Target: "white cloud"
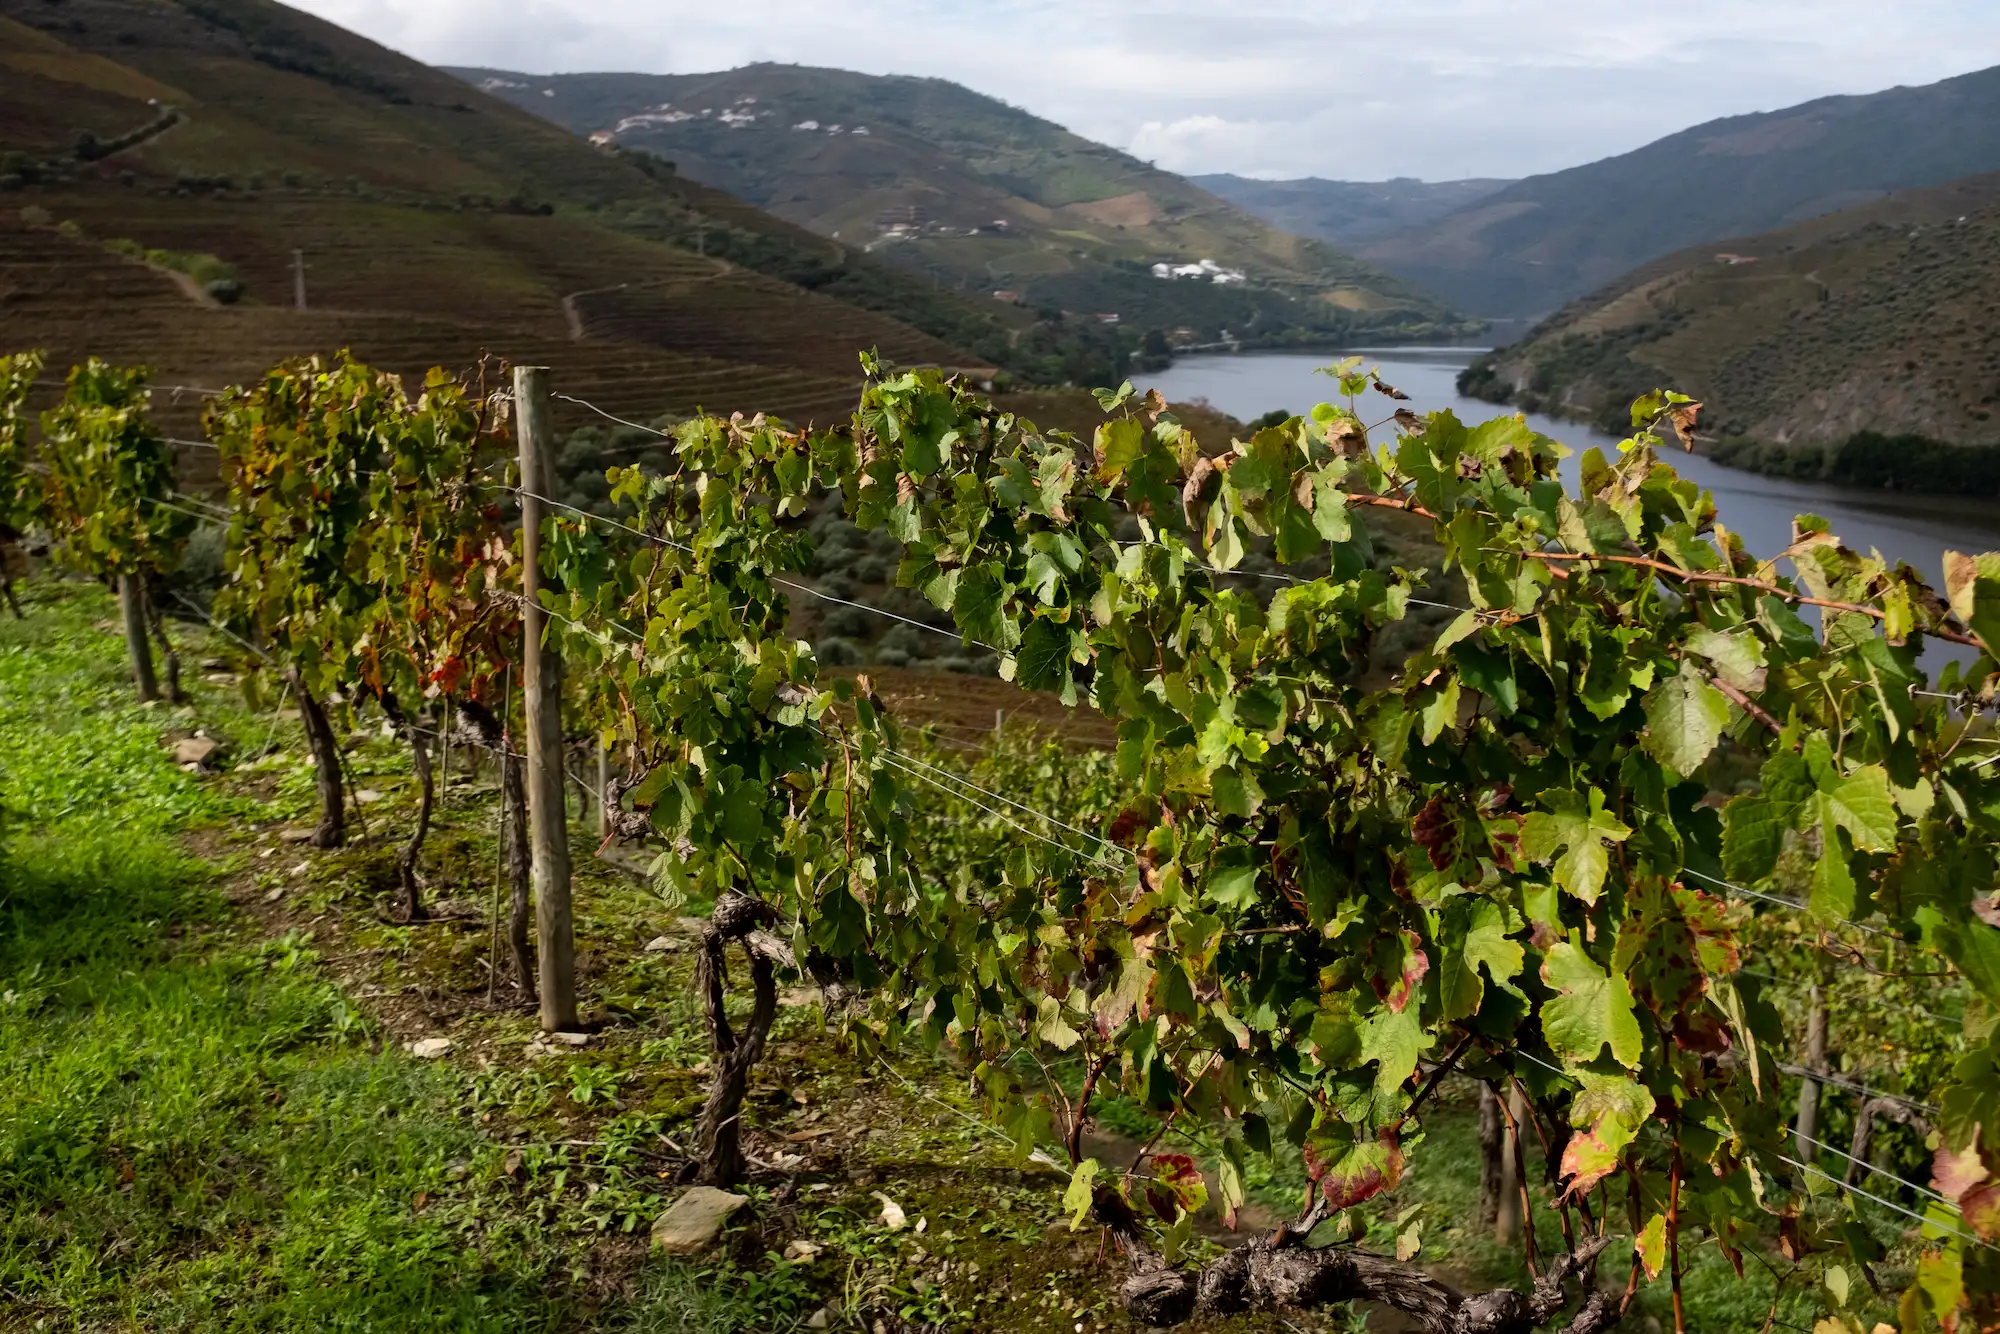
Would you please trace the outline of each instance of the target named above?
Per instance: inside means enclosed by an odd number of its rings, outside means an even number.
[[[497,65],[540,73],[609,70],[695,72],[768,59],[951,78],[1178,170],[1346,177],[1516,175],[1559,168],[1629,149],[1707,118],[1785,106],[1817,96],[1935,80],[2000,62],[2000,7],[1968,0],[1673,0],[1350,0],[1336,12],[1322,0],[1238,0],[1221,13],[1212,0],[743,0],[724,8],[699,0],[514,0],[500,19],[491,0],[293,0],[314,12],[434,63]]]

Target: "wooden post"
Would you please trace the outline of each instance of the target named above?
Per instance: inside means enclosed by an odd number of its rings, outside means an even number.
[[[1522,1206],[1521,1184],[1517,1170],[1518,1155],[1517,1134],[1527,1115],[1526,1099],[1516,1084],[1509,1091],[1506,1121],[1501,1143],[1501,1168],[1497,1215],[1495,1222],[1495,1241],[1502,1246],[1512,1246],[1519,1237],[1522,1224]]]
[[[533,888],[536,904],[541,1029],[550,1032],[574,1030],[577,1018],[561,698],[561,664],[558,655],[543,644],[548,619],[538,599],[544,582],[538,565],[543,504],[535,497],[553,492],[548,369],[536,367],[515,368],[515,422],[520,461],[524,600],[523,694],[525,706],[526,778]]]
[[[1822,985],[1814,984],[1810,990],[1804,1067],[1808,1074],[1804,1077],[1799,1097],[1796,1125],[1797,1151],[1802,1162],[1810,1164],[1816,1160],[1818,1133],[1818,1111],[1823,1086],[1815,1076],[1826,1072],[1827,1006]]]
[[[600,840],[610,836],[610,815],[606,796],[609,786],[610,775],[609,748],[600,740],[597,747],[596,781],[597,833]]]
[[[306,266],[303,249],[295,249],[293,263],[295,306],[296,310],[302,312],[308,310],[305,278]]]
[[[118,577],[118,592],[131,667],[140,702],[158,701],[159,693],[151,652],[143,583],[140,575],[124,574]]]

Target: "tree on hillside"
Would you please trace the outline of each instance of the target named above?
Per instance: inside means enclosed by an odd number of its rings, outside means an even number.
[[[160,698],[149,641],[158,628],[157,609],[150,605],[150,585],[178,562],[180,546],[195,522],[193,516],[175,503],[173,450],[153,427],[148,414],[150,370],[116,368],[94,358],[71,371],[62,403],[43,416],[42,456],[45,467],[42,516],[50,529],[57,558],[74,569],[113,581],[118,592],[135,683],[142,702]],[[177,695],[177,664],[167,643],[171,690]]]

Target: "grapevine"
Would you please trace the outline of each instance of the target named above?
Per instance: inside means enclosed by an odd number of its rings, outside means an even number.
[[[651,879],[670,899],[714,902],[698,970],[715,1065],[690,1172],[726,1186],[746,1172],[740,1117],[787,969],[815,980],[864,1060],[899,1042],[939,1050],[972,1075],[1012,1139],[1067,1150],[1071,1222],[1105,1228],[1131,1267],[1122,1298],[1133,1317],[1163,1327],[1247,1309],[1379,1300],[1431,1331],[1609,1330],[1645,1282],[1678,1286],[1696,1244],[1736,1264],[1771,1235],[1788,1262],[1842,1255],[1868,1273],[1883,1251],[1866,1229],[1817,1205],[1830,1181],[1857,1193],[1870,1135],[1921,1131],[1931,1159],[1903,1324],[1986,1328],[2000,1315],[2000,1034],[1969,1010],[1962,1045],[1858,1082],[1851,1171],[1785,1117],[1784,1080],[1832,1078],[1786,1061],[1786,1014],[1820,1013],[1841,969],[1948,978],[1986,1009],[2000,1000],[2000,778],[1990,760],[2000,675],[2000,555],[1947,555],[1940,590],[1800,517],[1788,549],[1759,561],[1666,458],[1699,406],[1666,392],[1639,401],[1624,445],[1585,453],[1575,489],[1557,471],[1567,451],[1514,416],[1476,426],[1395,406],[1371,424],[1360,405],[1402,396],[1353,362],[1333,368],[1342,401],[1207,450],[1152,396],[1110,392],[1092,440],[1039,430],[938,372],[894,372],[874,364],[851,424],[803,432],[766,418],[694,419],[670,433],[670,472],[612,471],[619,521],[560,507],[540,557],[579,724],[612,749],[611,837],[652,847]],[[436,375],[413,404],[395,381],[346,360],[288,365],[210,414],[232,482],[232,612],[290,670],[303,707],[336,691],[376,699],[422,751],[444,701],[488,721],[519,634],[518,575],[478,397]],[[902,549],[897,583],[926,597],[1011,680],[1117,724],[1112,756],[1043,766],[1027,803],[912,741],[862,678],[829,680],[790,629],[790,598],[812,566],[805,516],[826,502]],[[1328,1244],[1419,1164],[1444,1081],[1476,1082],[1514,1123],[1519,1188],[1554,1212],[1559,1239],[1523,1230],[1530,1285],[1467,1295],[1408,1261]],[[1381,641],[1440,589],[1379,559],[1370,526],[1385,509],[1429,524],[1461,609],[1381,681]],[[1191,1229],[1205,1199],[1235,1216],[1257,1163],[1302,1163],[1311,1186],[1286,1224],[1202,1264]],[[134,378],[92,367],[45,432],[74,456],[94,439],[147,459]],[[1155,1142],[1130,1163],[1086,1156],[1093,1103],[1115,1092],[1215,1143],[1209,1170]],[[50,521],[71,548],[171,489],[145,469],[137,490],[50,489]],[[725,959],[733,948],[749,961],[750,1016],[726,1013]],[[104,556],[159,569],[174,529],[134,524],[144,554]],[[1277,563],[1261,588],[1236,575],[1254,549]],[[1922,655],[1936,641],[1967,650],[1932,678]],[[403,867],[412,917],[423,810]],[[337,842],[337,771],[321,838]]]

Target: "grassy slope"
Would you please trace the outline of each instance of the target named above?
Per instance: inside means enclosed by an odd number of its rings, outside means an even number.
[[[1827,98],[1779,111],[1711,121],[1618,157],[1521,181],[1431,225],[1361,247],[1362,256],[1429,288],[1473,314],[1535,318],[1654,258],[1692,245],[1766,230],[1855,205],[1893,191],[1923,188],[1975,173],[2000,170],[2000,67],[1917,88],[1897,88],[1866,96]]]
[[[1716,243],[1657,261],[1562,311],[1519,343],[1497,352],[1477,375],[1483,394],[1610,424],[1636,394],[1665,382],[1706,400],[1704,427],[1728,447],[1747,441],[1803,449],[1842,442],[1858,431],[1909,432],[1960,445],[2000,444],[2000,334],[1987,316],[2000,300],[2000,174],[1894,197],[1765,235]],[[1752,258],[1753,263],[1726,263],[1718,253]]]
[[[974,291],[1019,290],[1031,304],[1119,313],[1125,325],[1214,336],[1221,327],[1270,340],[1309,335],[1434,336],[1457,327],[1442,305],[1408,285],[1325,245],[1281,232],[1191,183],[1014,108],[943,80],[869,76],[839,70],[757,65],[712,75],[532,75],[464,70],[467,79],[583,133],[614,128],[623,118],[671,104],[694,114],[692,119],[628,128],[619,140],[670,158],[685,172],[816,230]],[[1158,282],[1146,270],[1156,260],[1187,262],[1206,257],[1250,272],[1256,290]],[[879,218],[912,207],[927,226],[915,239],[889,239]],[[724,110],[754,120],[728,125],[717,118]],[[816,120],[817,132],[793,128]]]
[[[88,237],[214,255],[239,269],[260,318],[254,340],[274,354],[335,347],[350,334],[344,323],[290,319],[292,249],[307,249],[314,305],[332,316],[416,326],[448,363],[469,346],[548,360],[587,383],[703,374],[702,357],[796,376],[795,390],[759,403],[723,390],[721,406],[795,411],[832,403],[835,387],[853,383],[855,349],[877,345],[897,361],[989,365],[1008,356],[1013,329],[990,305],[957,298],[714,191],[591,148],[556,127],[337,28],[263,0],[192,0],[184,6],[125,0],[0,0],[0,188],[1,215],[12,232],[24,207],[81,223]],[[138,332],[155,357],[190,380],[233,375],[232,335],[194,302],[86,309],[34,298],[37,291],[93,281],[82,256],[65,273],[41,253],[0,259],[0,291],[9,293],[8,339],[72,347],[79,322],[96,338]],[[108,140],[155,117],[148,98],[181,109],[185,122],[106,161],[84,163],[69,156],[78,129]],[[562,297],[629,282],[625,308],[607,313],[578,306],[588,338],[572,345]],[[635,384],[608,407],[627,412],[693,405],[683,393],[639,403]]]
[[[1224,173],[1189,177],[1192,183],[1283,230],[1336,245],[1350,246],[1421,227],[1508,186],[1510,180],[1484,179],[1428,182],[1405,178],[1368,182],[1307,178],[1284,180],[1251,179]]]

